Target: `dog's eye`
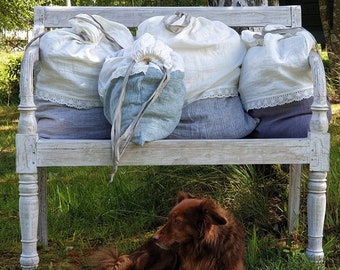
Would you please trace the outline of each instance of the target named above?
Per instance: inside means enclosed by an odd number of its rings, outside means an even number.
[[[175,224],[178,225],[183,223],[184,222],[180,219],[178,218],[175,218],[174,221]]]

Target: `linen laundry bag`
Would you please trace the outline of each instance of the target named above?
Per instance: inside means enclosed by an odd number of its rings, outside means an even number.
[[[131,48],[122,51],[120,55],[108,58],[105,62],[99,76],[98,90],[103,103],[105,116],[112,125],[112,133],[111,137],[113,147],[114,173],[117,168],[120,157],[123,155],[126,147],[130,141],[142,146],[147,142],[162,139],[168,136],[175,128],[179,122],[184,101],[185,95],[183,59],[169,47],[162,42],[157,40],[151,34],[145,34],[136,40]]]
[[[52,30],[44,34],[40,39],[40,65],[35,86],[35,100],[37,107],[36,115],[38,124],[38,132],[40,137],[49,138],[88,138],[97,139],[110,138],[111,127],[104,116],[101,102],[98,92],[98,81],[99,73],[106,58],[115,54],[118,50],[130,46],[133,42],[133,36],[125,26],[105,19],[96,15],[80,14],[69,20],[71,27]]]
[[[239,87],[240,96],[244,107],[249,113],[252,116],[260,119],[260,123],[249,137],[264,138],[292,138],[307,137],[311,115],[311,105],[313,101],[313,85],[311,69],[308,60],[310,51],[316,46],[316,42],[313,36],[306,30],[302,28],[294,28],[290,29],[280,25],[269,25],[264,28],[262,33],[253,32],[248,30],[242,31],[241,38],[249,48],[242,64]]]
[[[152,17],[142,22],[138,27],[136,35],[138,37],[145,33],[149,33],[169,46],[183,58],[185,70],[185,77],[184,81],[187,90],[185,104],[188,104],[199,99],[212,98],[221,98],[239,95],[237,91],[240,72],[240,66],[246,53],[246,48],[237,32],[220,21],[212,21],[203,17],[194,17],[189,14],[178,13],[168,16],[158,16]]]
[[[147,19],[138,26],[137,37],[145,33],[150,33],[165,43],[181,56],[184,60],[185,74],[184,82],[187,90],[185,102],[180,122],[174,131],[168,138],[173,139],[207,139],[230,138],[240,138],[249,134],[255,127],[257,122],[244,112],[237,90],[240,72],[240,66],[246,53],[246,48],[236,31],[219,21],[212,21],[203,17],[195,17],[179,12],[169,16],[158,16]]]

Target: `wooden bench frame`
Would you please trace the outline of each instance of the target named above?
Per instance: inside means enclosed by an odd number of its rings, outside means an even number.
[[[322,247],[323,230],[326,205],[326,178],[329,167],[329,157],[330,137],[328,133],[327,111],[328,111],[325,76],[323,65],[318,53],[311,52],[309,61],[312,68],[314,84],[314,101],[312,105],[312,116],[308,138],[288,139],[186,140],[164,140],[148,143],[142,147],[131,144],[122,158],[120,165],[181,165],[238,164],[290,164],[291,171],[289,203],[289,231],[294,230],[297,225],[299,208],[301,165],[308,164],[310,172],[309,176],[307,208],[308,220],[308,245],[306,253],[309,258],[322,260],[324,255]],[[37,246],[38,236],[43,243],[47,244],[46,176],[46,167],[55,166],[108,166],[112,165],[110,140],[43,140],[38,137],[33,96],[33,66],[39,59],[39,48],[37,43],[27,48],[22,62],[20,88],[21,101],[19,107],[20,115],[16,140],[16,164],[19,177],[19,209],[22,240],[22,251],[20,262],[24,269],[37,268],[39,261]],[[194,16],[203,16],[213,20],[219,20],[232,27],[263,26],[274,23],[294,27],[301,27],[301,8],[297,6],[278,6],[274,7],[36,7],[34,21],[34,37],[38,36],[49,28],[68,27],[68,19],[80,13],[97,14],[130,27],[134,27],[147,18],[157,15],[168,15],[180,11],[190,13]]]

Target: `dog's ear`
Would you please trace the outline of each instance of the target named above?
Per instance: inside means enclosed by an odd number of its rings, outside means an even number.
[[[215,202],[214,200],[210,199],[204,199],[201,204],[202,209],[204,213],[204,218],[206,223],[216,225],[224,225],[227,223],[227,219],[226,219],[224,210],[219,207]]]
[[[196,198],[195,196],[189,193],[183,191],[179,191],[177,197],[177,204],[184,200],[185,199],[191,199]]]

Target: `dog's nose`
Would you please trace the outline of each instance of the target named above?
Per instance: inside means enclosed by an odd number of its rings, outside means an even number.
[[[154,233],[153,239],[155,240],[159,240],[159,234],[157,232],[155,235]]]

